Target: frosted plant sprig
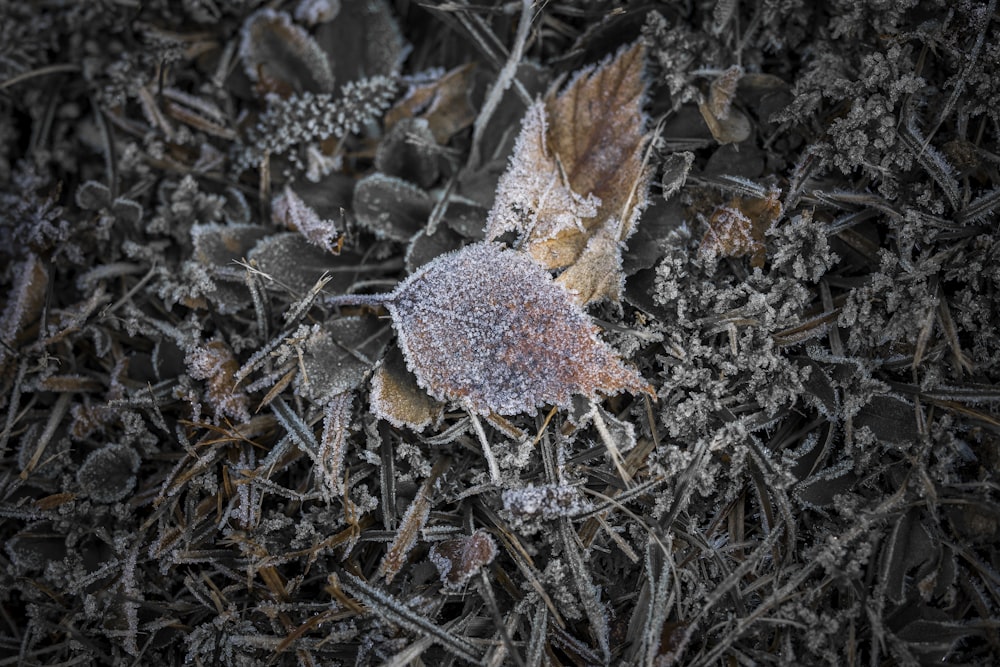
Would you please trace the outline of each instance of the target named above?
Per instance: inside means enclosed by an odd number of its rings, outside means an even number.
[[[380,116],[389,106],[396,92],[396,82],[387,76],[374,76],[344,84],[337,95],[306,92],[283,99],[276,96],[270,96],[268,109],[248,132],[246,143],[239,146],[233,160],[236,171],[243,171],[259,164],[265,154],[274,156],[289,153],[293,163],[302,161],[293,152],[296,147],[334,137],[343,137],[360,131],[364,124]]]

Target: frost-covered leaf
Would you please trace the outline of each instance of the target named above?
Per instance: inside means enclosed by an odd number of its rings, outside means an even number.
[[[425,228],[410,240],[405,255],[405,264],[408,272],[413,273],[420,267],[441,255],[458,249],[463,246],[463,237],[447,226],[439,226],[433,234],[429,234]]]
[[[358,182],[355,190],[353,208],[359,224],[380,237],[398,241],[407,241],[424,228],[434,203],[424,190],[409,182],[398,178],[378,173],[373,173]]]
[[[298,232],[271,235],[257,243],[247,256],[261,271],[274,279],[277,287],[289,290],[296,294],[304,294],[310,291],[326,273],[331,278],[326,290],[334,291],[347,289],[362,268],[363,259],[359,255],[345,250],[336,257],[310,243]]]
[[[629,237],[646,202],[650,171],[644,162],[645,118],[642,108],[645,92],[642,74],[645,51],[640,42],[598,66],[581,69],[563,93],[550,95],[527,110],[508,170],[499,181],[495,202],[487,221],[487,239],[496,239],[508,231],[517,233],[524,247],[540,264],[550,269],[566,268],[579,260],[592,236],[603,233],[617,243]],[[564,279],[566,286],[580,292],[579,303],[608,298],[618,301],[621,289],[594,289],[591,269]],[[620,285],[620,259],[607,248],[589,258],[593,261],[600,255],[607,264],[603,272],[613,275],[606,283]]]
[[[299,232],[310,243],[334,255],[339,254],[343,244],[343,238],[338,230],[334,221],[322,219],[314,209],[304,202],[301,198],[290,186],[286,186],[280,195],[275,198],[272,203],[272,218],[291,230]]]
[[[83,209],[93,211],[97,211],[109,205],[112,199],[110,190],[107,186],[97,181],[90,180],[81,184],[77,189],[75,195],[75,202],[77,206]]]
[[[428,557],[434,564],[445,587],[452,589],[460,589],[486,565],[492,562],[496,555],[497,548],[491,536],[483,530],[478,530],[471,535],[443,541],[432,546]]]
[[[441,419],[444,405],[429,396],[419,385],[416,378],[407,368],[402,353],[398,348],[394,348],[385,357],[376,368],[372,378],[370,400],[371,410],[378,418],[383,419],[398,427],[408,427],[418,432]]]
[[[663,172],[662,180],[663,194],[663,198],[667,200],[671,199],[683,186],[686,180],[695,156],[690,152],[682,152],[678,153],[674,153],[664,158],[662,166]]]
[[[268,231],[266,227],[253,225],[229,225],[210,223],[191,226],[190,234],[194,246],[193,257],[204,265],[218,267],[231,267],[233,261],[244,257],[259,240],[267,235]]]
[[[406,362],[422,387],[437,400],[454,401],[473,413],[511,415],[527,412],[543,405],[568,406],[573,395],[584,395],[591,398],[628,391],[636,394],[653,390],[635,371],[625,367],[609,346],[598,338],[597,329],[565,289],[554,283],[550,275],[528,256],[493,243],[478,243],[435,259],[403,282],[391,294],[362,297],[345,296],[333,302],[385,304],[391,315]]]
[[[423,188],[428,188],[438,180],[440,173],[438,161],[440,152],[437,142],[426,120],[405,118],[394,125],[381,140],[376,151],[375,166],[381,173],[414,183]]]
[[[246,75],[255,83],[259,93],[277,93],[283,96],[302,92],[328,93],[333,90],[335,80],[327,56],[313,38],[286,13],[269,9],[263,9],[249,16],[243,26],[240,53]]]
[[[78,469],[77,480],[85,493],[96,502],[109,503],[121,500],[131,491],[136,482],[135,474],[140,466],[140,458],[137,452],[131,447],[119,444],[109,444],[90,453]]]
[[[36,255],[32,255],[18,265],[14,273],[16,277],[12,288],[7,295],[7,301],[0,319],[0,363],[5,362],[10,350],[15,348],[26,326],[33,322],[41,314],[49,281],[49,273],[42,261]]]
[[[204,395],[206,401],[213,410],[216,421],[226,418],[242,423],[250,420],[249,400],[243,390],[238,387],[234,376],[239,368],[239,364],[228,345],[219,339],[194,346],[188,350],[185,359],[189,373],[193,379],[206,381],[207,385]]]
[[[577,487],[563,485],[539,485],[506,490],[502,494],[503,507],[516,521],[538,519],[548,520],[564,517],[570,517],[588,510],[592,507]]]
[[[890,396],[875,396],[865,405],[855,417],[854,423],[856,427],[868,427],[878,439],[884,442],[904,446],[911,444],[917,440],[919,436],[914,406],[898,398]]]
[[[198,265],[190,266],[181,276],[185,283],[196,288],[199,293],[209,298],[220,313],[227,314],[237,312],[247,305],[248,299],[247,289],[243,281],[243,275],[234,262],[245,257],[258,241],[268,234],[267,227],[253,225],[208,223],[195,225],[190,228],[190,234],[194,248],[192,257],[208,271],[198,270]],[[198,301],[186,299],[186,303],[190,306],[198,305]]]
[[[732,107],[732,102],[739,82],[743,75],[743,69],[735,64],[724,72],[711,83],[708,101],[699,101],[699,109],[708,127],[716,141],[721,144],[740,143],[748,139],[752,130],[748,117],[741,111]]]
[[[556,280],[573,293],[577,303],[586,304],[604,300],[619,301],[624,285],[624,275],[622,265],[622,243],[617,239],[618,225],[617,219],[611,218],[591,235],[586,246],[571,266],[561,273]]]

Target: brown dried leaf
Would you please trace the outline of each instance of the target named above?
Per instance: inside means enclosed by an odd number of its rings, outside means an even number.
[[[721,256],[726,257],[734,257],[751,256],[751,266],[758,268],[763,267],[766,258],[765,237],[766,231],[782,214],[783,209],[779,199],[781,190],[772,187],[763,198],[753,197],[735,197],[725,206],[718,207],[709,218],[708,229],[703,237],[699,251],[705,257]]]
[[[622,266],[622,252],[621,243],[616,239],[617,219],[613,218],[609,220],[590,237],[586,246],[574,263],[558,276],[556,282],[563,285],[574,294],[577,302],[584,304],[605,300],[618,301],[624,287],[624,276]]]
[[[497,552],[496,544],[490,535],[481,529],[471,535],[443,541],[432,546],[429,557],[437,568],[442,582],[446,588],[457,589],[462,587],[486,565],[492,562]]]
[[[568,268],[580,259],[592,237],[598,233],[609,234],[615,244],[628,238],[645,203],[650,172],[643,158],[647,137],[642,107],[645,91],[642,75],[645,49],[639,42],[599,66],[582,69],[561,94],[550,93],[543,103],[536,103],[526,114],[510,165],[498,184],[496,200],[487,222],[487,239],[495,239],[509,230],[518,233],[526,251],[548,269]],[[620,254],[601,252],[606,264],[581,271],[562,282],[580,293],[579,302],[620,297],[620,289],[591,289],[596,274],[612,274],[610,285],[620,285]],[[594,255],[587,260],[592,263],[598,258]]]
[[[386,355],[377,367],[372,378],[370,401],[372,412],[379,418],[383,419],[400,428],[407,427],[419,432],[428,426],[439,421],[443,411],[443,405],[433,399],[421,389],[416,378],[407,368],[402,353],[397,347]]]
[[[473,414],[488,415],[491,411],[504,416],[523,413],[542,405],[568,406],[574,394],[593,398],[627,391],[652,393],[651,387],[635,371],[625,367],[609,346],[599,339],[596,327],[566,289],[555,283],[547,271],[525,254],[493,243],[478,243],[440,257],[420,268],[389,295],[353,295],[334,299],[334,303],[385,304],[391,315],[406,362],[421,387],[439,401],[454,401]]]
[[[385,114],[384,121],[387,131],[405,118],[421,118],[426,120],[432,133],[439,144],[446,144],[453,135],[470,126],[475,118],[476,112],[469,99],[469,93],[473,84],[474,63],[469,63],[448,71],[435,81],[414,87],[395,105]]]
[[[743,68],[734,64],[711,83],[708,101],[699,101],[699,109],[708,127],[716,141],[721,144],[739,143],[749,138],[751,131],[750,121],[740,110],[732,108],[732,103],[738,85],[743,76]]]

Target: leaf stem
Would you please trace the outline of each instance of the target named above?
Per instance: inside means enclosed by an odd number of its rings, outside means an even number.
[[[329,306],[341,307],[358,306],[369,306],[376,307],[385,305],[391,298],[391,294],[386,293],[380,294],[346,294],[329,296],[324,299],[324,303]]]

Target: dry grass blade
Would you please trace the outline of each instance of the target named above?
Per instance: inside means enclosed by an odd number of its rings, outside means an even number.
[[[465,639],[452,634],[411,609],[403,602],[383,591],[375,588],[360,578],[348,573],[343,573],[342,586],[353,596],[366,605],[368,613],[376,613],[408,629],[419,636],[431,635],[448,651],[457,657],[475,664],[480,662],[479,651]]]
[[[404,515],[394,538],[380,564],[376,574],[377,577],[384,577],[386,584],[390,583],[399,572],[411,550],[416,543],[420,531],[426,523],[430,513],[433,490],[438,479],[452,463],[450,457],[441,457],[435,464],[430,474],[424,481]]]
[[[561,538],[566,558],[570,567],[580,600],[590,623],[591,629],[603,655],[605,664],[610,660],[610,643],[608,617],[608,613],[598,596],[598,589],[594,585],[586,562],[583,557],[577,535],[568,519],[560,519],[559,525]]]

